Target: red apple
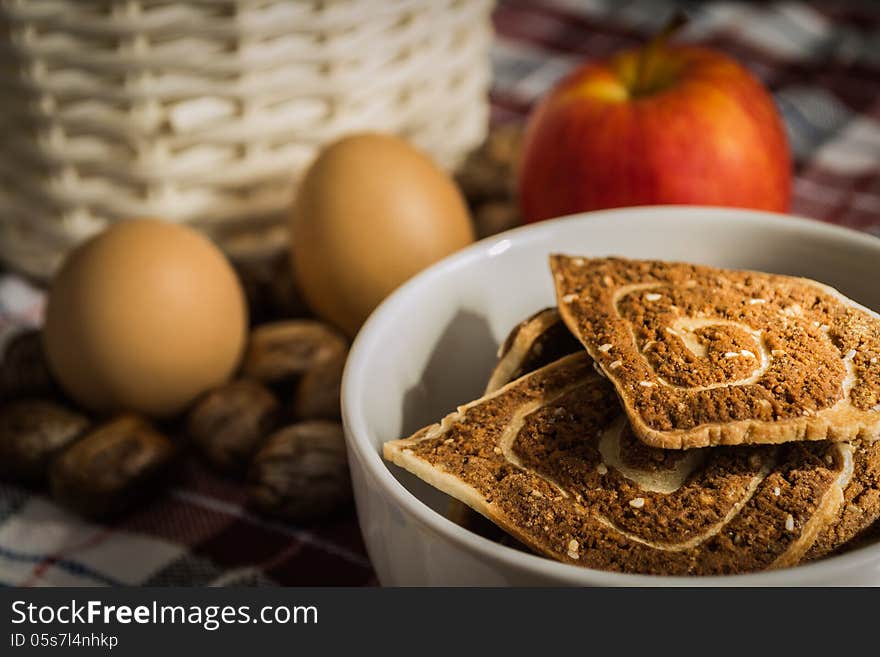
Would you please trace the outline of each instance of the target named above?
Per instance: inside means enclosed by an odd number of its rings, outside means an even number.
[[[525,220],[531,222],[581,211],[631,205],[666,204],[699,204],[743,207],[783,212],[788,209],[791,192],[791,159],[783,125],[770,94],[746,69],[725,55],[706,48],[668,45],[655,42],[643,49],[623,52],[609,59],[584,65],[563,79],[538,105],[528,121],[519,173],[519,199]]]

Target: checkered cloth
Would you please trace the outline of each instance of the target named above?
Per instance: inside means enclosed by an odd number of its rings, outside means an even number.
[[[684,6],[691,19],[681,37],[726,50],[750,68],[771,89],[784,116],[797,163],[793,213],[880,234],[880,3],[784,2],[751,5],[735,2],[677,3],[669,1],[549,0],[501,2],[495,17],[498,35],[492,51],[495,75],[493,94],[494,121],[521,121],[534,101],[556,80],[586,58],[605,56],[619,48],[636,45],[661,28],[676,7]],[[266,521],[245,509],[242,486],[214,477],[193,461],[181,483],[151,503],[112,525],[88,523],[58,508],[43,495],[0,483],[0,583],[41,585],[73,584],[375,584],[353,512],[323,523],[301,526]],[[0,277],[0,339],[21,326],[39,324],[43,294],[14,276]]]

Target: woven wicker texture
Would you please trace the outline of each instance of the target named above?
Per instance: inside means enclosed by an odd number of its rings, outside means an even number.
[[[451,167],[484,138],[487,125],[491,0],[190,0],[0,0],[0,128],[5,140],[0,156],[0,260],[37,277],[49,276],[69,247],[114,221],[137,216],[158,216],[200,227],[230,251],[243,244],[271,248],[284,233],[274,229],[290,201],[297,177],[320,145],[344,133],[368,129],[398,132],[428,151],[442,166]]]

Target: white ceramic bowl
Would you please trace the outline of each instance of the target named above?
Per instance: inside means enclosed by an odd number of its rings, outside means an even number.
[[[374,312],[355,341],[345,371],[342,394],[343,414],[357,509],[366,545],[380,581],[386,585],[658,585],[737,584],[764,585],[880,584],[880,544],[796,568],[739,576],[696,578],[625,575],[576,567],[504,547],[461,528],[441,515],[449,498],[381,458],[382,442],[405,436],[480,395],[495,358],[496,347],[516,322],[555,301],[546,256],[552,252],[664,259],[807,276],[832,285],[868,307],[880,310],[880,239],[817,222],[774,214],[731,209],[667,206],[622,209],[590,213],[528,226],[480,242],[443,260],[403,285]]]

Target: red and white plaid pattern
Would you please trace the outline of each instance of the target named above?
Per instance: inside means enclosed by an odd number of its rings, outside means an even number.
[[[670,0],[555,0],[545,1],[505,0],[496,11],[497,38],[492,53],[495,70],[493,121],[522,121],[534,101],[558,79],[584,59],[605,56],[622,47],[636,46],[663,25],[677,7],[684,7],[691,19],[681,37],[725,50],[750,68],[771,89],[785,118],[797,165],[793,213],[880,234],[880,3],[823,0],[806,3],[674,2]],[[0,583],[15,585],[104,584],[375,584],[353,512],[310,526],[297,526],[265,520],[245,509],[242,486],[214,477],[195,462],[187,464],[182,478],[167,493],[118,522],[107,525],[88,523],[58,508],[42,494],[0,483]],[[43,294],[17,277],[0,276],[0,340],[23,325],[39,324]]]

